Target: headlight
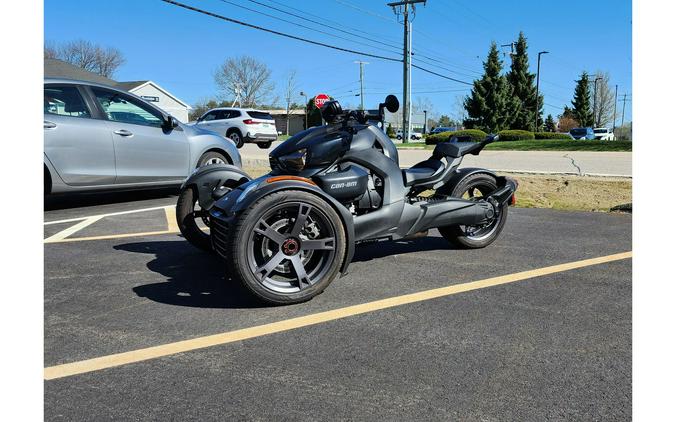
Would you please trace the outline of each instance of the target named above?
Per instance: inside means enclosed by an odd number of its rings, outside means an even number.
[[[282,168],[288,171],[294,171],[298,172],[304,169],[307,155],[307,149],[303,148],[287,155],[278,157],[278,161]]]

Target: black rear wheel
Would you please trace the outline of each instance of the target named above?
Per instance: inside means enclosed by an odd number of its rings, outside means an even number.
[[[252,205],[237,218],[229,240],[229,267],[235,277],[257,297],[270,304],[289,304],[307,301],[323,291],[337,276],[345,254],[345,234],[340,217],[334,209],[322,199],[310,193],[289,190],[270,194]]]
[[[201,209],[198,204],[198,195],[195,186],[188,186],[180,191],[176,207],[176,216],[179,229],[184,238],[193,245],[205,251],[211,251],[212,249],[209,233],[207,231],[209,224],[208,211]]]
[[[487,246],[496,240],[503,228],[507,218],[508,210],[508,204],[503,204],[496,207],[495,212],[495,216],[485,224],[477,226],[450,226],[440,227],[439,230],[443,237],[455,246],[464,249],[471,249],[482,248]],[[497,182],[494,176],[484,173],[479,173],[468,177],[461,181],[449,194],[451,196],[471,200],[478,201],[482,200],[498,188]]]

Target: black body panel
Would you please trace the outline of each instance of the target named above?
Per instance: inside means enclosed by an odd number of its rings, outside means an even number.
[[[206,210],[210,209],[215,200],[212,194],[218,188],[224,186],[231,189],[251,180],[251,177],[238,167],[232,165],[222,164],[214,164],[212,165],[204,166],[200,168],[186,179],[181,186],[181,190],[190,185],[195,186],[198,192],[198,200],[201,207]]]
[[[315,176],[313,179],[323,191],[337,200],[343,203],[353,201],[364,194],[368,186],[368,173],[361,168],[354,166],[348,166],[342,170]]]

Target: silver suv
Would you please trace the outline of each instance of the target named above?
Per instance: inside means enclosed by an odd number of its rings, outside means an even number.
[[[127,92],[103,85],[63,79],[44,79],[44,182],[45,194],[58,192],[142,188],[178,185],[196,168],[206,164],[227,163],[241,167],[241,159],[238,151],[232,142],[215,133],[183,124],[160,109]]]
[[[230,139],[236,144],[237,148],[241,148],[246,142],[256,143],[261,148],[269,148],[273,141],[277,140],[278,134],[274,119],[270,113],[261,110],[238,108],[216,108],[208,111],[192,124],[201,127],[214,131]]]

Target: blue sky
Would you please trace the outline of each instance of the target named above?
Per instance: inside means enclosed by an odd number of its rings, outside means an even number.
[[[285,79],[291,71],[296,70],[299,87],[312,95],[322,92],[338,97],[345,106],[356,106],[359,74],[357,59],[369,62],[365,67],[366,107],[373,107],[389,92],[400,94],[402,87],[402,65],[311,45],[240,26],[154,0],[81,1],[71,0],[45,0],[45,40],[55,42],[83,39],[119,48],[128,60],[114,76],[116,80],[152,79],[188,103],[219,95],[212,76],[215,70],[227,57],[245,54],[255,57],[269,65],[281,99]],[[610,72],[612,86],[619,83],[619,94],[632,94],[632,19],[631,2],[626,0],[507,1],[429,0],[426,6],[419,5],[413,24],[413,50],[418,52],[412,63],[469,83],[482,72],[482,62],[492,40],[504,45],[516,39],[522,29],[528,39],[531,69],[536,72],[536,51],[547,50],[551,53],[542,57],[540,90],[545,96],[545,113],[559,114],[563,105],[570,103],[575,81],[582,70]],[[310,14],[305,17],[363,35],[358,38],[307,22],[246,0],[182,0],[187,4],[268,28],[343,47],[392,57],[396,55],[392,46],[401,46],[403,29],[384,0],[255,0],[299,15],[298,8]],[[436,113],[455,115],[459,97],[468,93],[467,86],[412,69],[413,101],[421,97],[431,103]],[[333,34],[337,37],[277,20],[237,6],[233,3]],[[626,108],[626,121],[632,120],[629,102]]]

